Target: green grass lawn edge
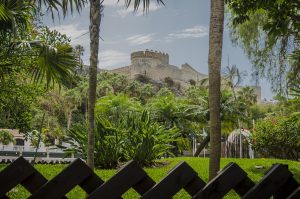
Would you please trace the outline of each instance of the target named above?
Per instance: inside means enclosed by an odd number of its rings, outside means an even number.
[[[242,159],[222,158],[221,161],[221,168],[231,162],[237,163],[243,170],[247,172],[249,177],[255,182],[258,182],[263,177],[265,173],[273,164],[278,163],[284,164],[288,165],[289,169],[293,174],[295,179],[300,183],[300,162],[286,160],[270,159]],[[162,178],[166,176],[169,171],[177,164],[182,161],[187,162],[198,174],[200,178],[207,182],[208,180],[208,172],[209,158],[180,157],[179,157],[178,158],[174,158],[159,160],[161,161],[169,163],[165,166],[154,168],[143,168],[148,174],[155,182],[159,182]],[[48,179],[51,179],[64,169],[68,165],[35,165],[35,168],[44,176]],[[30,195],[22,186],[18,186],[8,193],[10,198],[26,198]],[[95,171],[100,178],[106,181],[107,180],[114,175],[118,171],[113,169],[109,170],[97,169]],[[78,186],[67,194],[68,198],[85,198],[85,192]],[[134,190],[130,190],[122,196],[127,199],[138,198],[137,192],[136,194]],[[179,198],[181,199],[190,198],[186,192],[182,190],[173,198]],[[240,198],[232,191],[226,195],[226,198]],[[264,167],[261,169],[255,169],[256,164]],[[0,165],[0,170],[4,169],[7,165]]]

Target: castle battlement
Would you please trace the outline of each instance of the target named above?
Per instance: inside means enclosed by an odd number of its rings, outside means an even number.
[[[150,50],[147,50],[143,51],[139,51],[131,53],[131,61],[133,64],[136,63],[143,61],[147,61],[148,62],[153,60],[154,61],[158,61],[162,63],[160,64],[169,64],[169,55],[166,53]]]

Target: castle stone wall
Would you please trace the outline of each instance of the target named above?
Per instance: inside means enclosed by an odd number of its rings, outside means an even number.
[[[140,51],[131,53],[131,65],[112,70],[113,72],[125,75],[132,79],[133,79],[138,75],[145,75],[150,78],[157,81],[161,80],[163,81],[166,77],[170,77],[175,80],[182,82],[188,82],[190,79],[197,80],[206,76],[206,75],[197,72],[194,68],[187,64],[183,64],[181,68],[169,64],[169,54],[155,51],[145,50],[147,51]]]
[[[187,63],[183,64],[180,68],[176,66],[169,64],[169,54],[156,51],[145,50],[147,51],[140,51],[131,53],[131,65],[115,69],[110,71],[112,72],[124,75],[132,79],[133,79],[138,75],[144,75],[154,80],[159,81],[164,81],[165,77],[170,77],[174,80],[182,83],[187,85],[191,79],[197,81],[207,77],[207,75],[200,73]],[[261,96],[261,90],[260,86],[255,88],[256,91],[258,102],[260,102]]]
[[[162,64],[166,65],[169,64],[169,55],[166,53],[159,52],[155,51],[151,51],[147,50],[146,51],[142,51],[134,52],[131,54],[131,59],[132,65],[138,64],[142,62],[146,62],[156,64]]]

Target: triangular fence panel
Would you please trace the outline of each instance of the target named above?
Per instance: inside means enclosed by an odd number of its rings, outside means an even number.
[[[92,199],[121,199],[122,195],[132,188],[139,194],[142,199],[170,199],[183,188],[192,198],[198,199],[223,198],[229,191],[233,190],[242,198],[249,199],[255,198],[259,199],[276,198],[283,198],[296,199],[300,198],[300,185],[294,178],[287,165],[279,164],[273,165],[261,180],[256,184],[249,178],[247,173],[235,163],[229,163],[216,177],[206,184],[190,166],[186,162],[182,162],[177,165],[162,179],[157,183],[134,161],[129,162],[111,178],[105,182],[98,176],[80,159],[75,160],[56,176],[49,181],[41,174],[28,162],[22,156],[17,159],[0,172],[0,199],[8,198],[7,193],[19,184],[26,188],[31,194],[28,198],[37,199],[56,199],[66,198],[66,194],[78,185],[86,192],[87,198]]]

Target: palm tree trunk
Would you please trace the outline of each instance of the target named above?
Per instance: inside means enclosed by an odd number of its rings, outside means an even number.
[[[72,111],[70,111],[68,115],[67,124],[67,130],[69,130],[71,126],[72,120]]]
[[[101,19],[101,9],[100,0],[90,0],[90,28],[89,26],[90,34],[90,53],[91,53],[90,57],[89,78],[89,90],[88,113],[88,131],[87,162],[88,166],[92,169],[94,169],[94,159],[95,137],[95,117],[94,113],[96,97],[97,72],[99,42],[100,23]]]
[[[210,150],[209,173],[209,178],[210,180],[216,176],[220,168],[221,148],[221,133],[220,110],[220,73],[222,54],[223,31],[224,21],[224,0],[211,0],[210,30],[209,37],[209,55],[208,59],[209,69],[209,96],[210,118]]]

